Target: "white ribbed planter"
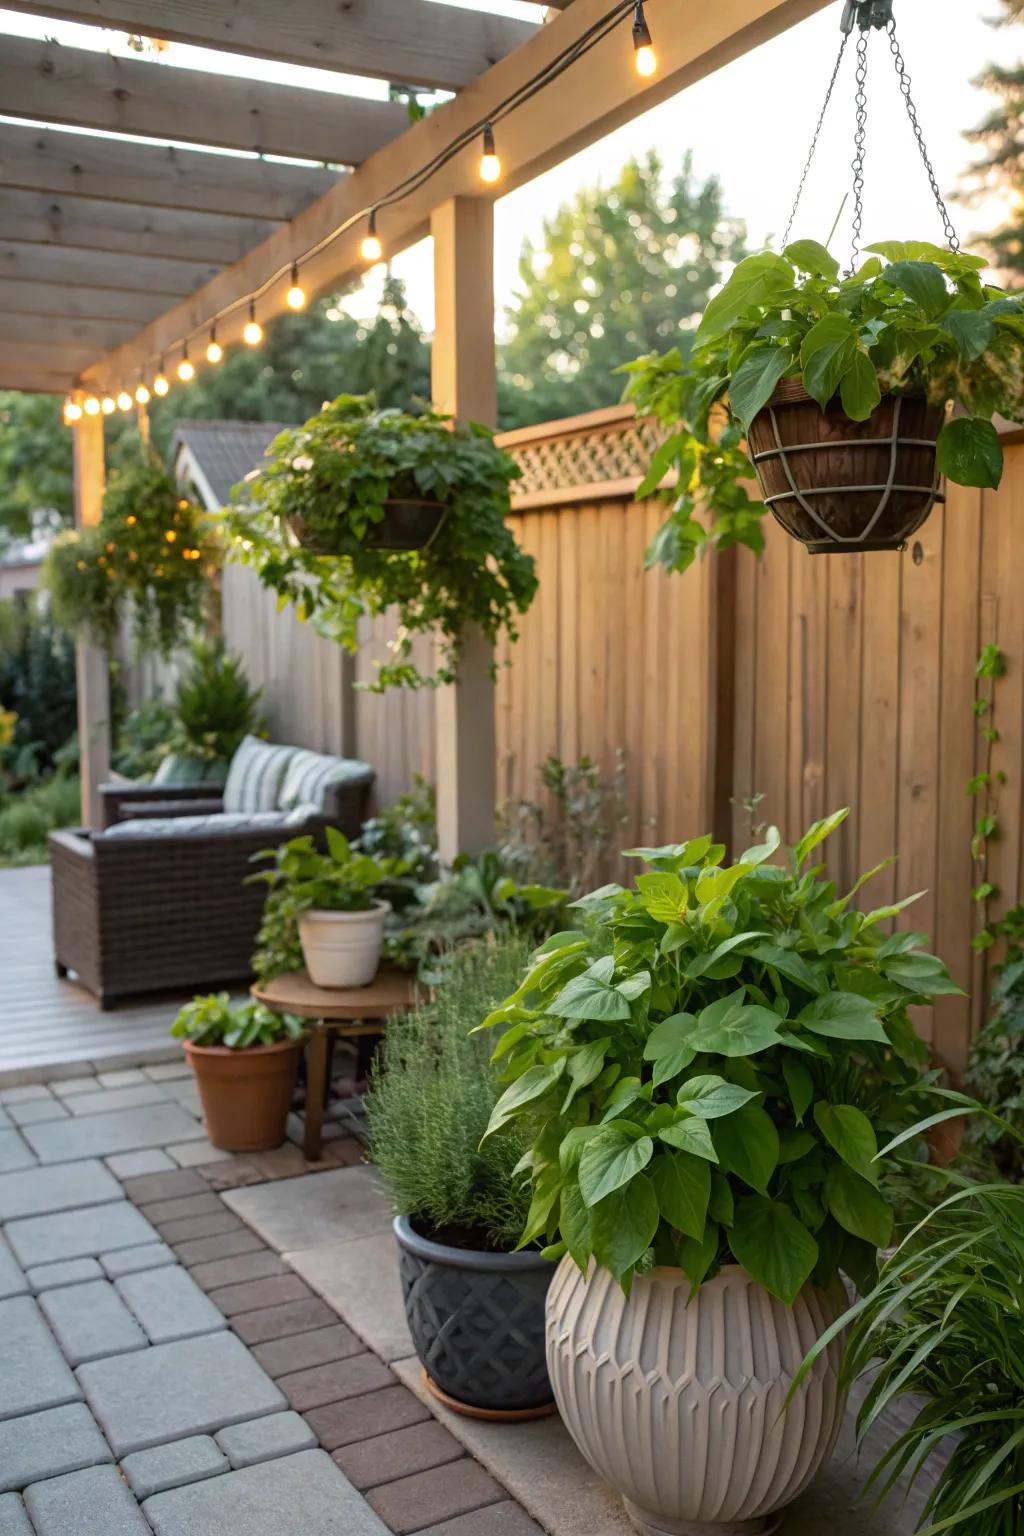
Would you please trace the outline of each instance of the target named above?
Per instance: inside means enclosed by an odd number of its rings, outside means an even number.
[[[313,909],[299,919],[300,938],[307,971],[315,985],[326,988],[347,988],[369,985],[378,969],[383,940],[384,924],[391,905],[385,901],[376,900],[370,910],[347,912]]]
[[[803,1383],[788,1408],[782,1411],[790,1383],[810,1347],[847,1304],[840,1287],[829,1296],[808,1285],[791,1308],[780,1303],[735,1265],[727,1266],[689,1301],[690,1283],[680,1270],[661,1268],[636,1278],[628,1300],[607,1270],[592,1269],[586,1279],[567,1256],[557,1270],[547,1299],[547,1352],[550,1378],[560,1413],[582,1454],[598,1474],[622,1494],[633,1525],[646,1536],[752,1536],[775,1529],[774,1515],[803,1491],[833,1449],[843,1411],[837,1376],[842,1344],[835,1340]]]

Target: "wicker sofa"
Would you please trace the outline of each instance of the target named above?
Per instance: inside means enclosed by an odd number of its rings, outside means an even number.
[[[59,976],[73,972],[107,1009],[124,997],[152,992],[203,988],[247,979],[265,894],[263,885],[246,883],[255,853],[307,832],[320,838],[330,824],[354,838],[364,821],[374,773],[367,764],[248,741],[238,752],[276,754],[273,776],[246,785],[236,756],[223,789],[211,784],[177,788],[120,784],[103,787],[104,825],[101,831],[67,830],[50,833],[55,964]]]

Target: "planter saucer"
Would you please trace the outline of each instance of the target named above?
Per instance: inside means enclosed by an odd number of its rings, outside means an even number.
[[[548,1417],[557,1413],[557,1405],[553,1402],[532,1408],[513,1410],[505,1410],[478,1408],[462,1402],[445,1393],[433,1380],[424,1368],[421,1374],[426,1388],[434,1398],[451,1411],[465,1417],[491,1422],[524,1422]]]

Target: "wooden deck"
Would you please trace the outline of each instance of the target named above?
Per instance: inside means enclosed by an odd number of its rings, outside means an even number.
[[[0,870],[0,974],[4,978],[0,1013],[0,1087],[77,1075],[92,1069],[106,1070],[175,1058],[179,1050],[167,1033],[179,1005],[173,998],[125,1006],[103,1013],[92,995],[72,980],[58,980],[54,971],[51,934],[50,873],[47,865],[23,869]]]

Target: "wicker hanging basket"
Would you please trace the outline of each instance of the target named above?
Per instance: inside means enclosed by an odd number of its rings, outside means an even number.
[[[857,423],[845,414],[836,397],[823,412],[798,380],[785,380],[751,424],[747,443],[767,507],[787,532],[814,553],[899,550],[927,518],[935,502],[942,502],[936,459],[936,441],[946,418],[943,407],[929,404],[923,397],[886,395],[868,419]]]
[[[430,546],[440,530],[447,514],[447,505],[435,500],[404,498],[391,498],[384,502],[384,517],[368,531],[365,541],[367,547],[384,550],[405,551],[423,550]],[[315,554],[331,556],[337,552],[331,534],[313,535],[301,514],[292,514],[287,519],[290,532],[295,541]]]

